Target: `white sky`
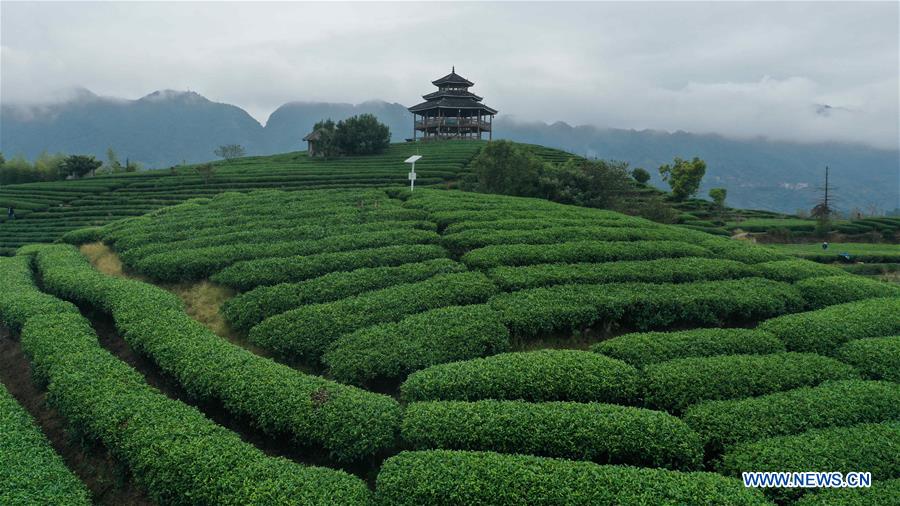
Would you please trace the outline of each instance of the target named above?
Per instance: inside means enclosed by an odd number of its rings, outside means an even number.
[[[80,85],[100,94],[135,99],[158,89],[190,89],[216,101],[238,104],[263,123],[274,109],[288,101],[359,102],[375,98],[411,106],[432,89],[430,81],[447,73],[454,64],[460,74],[476,82],[474,91],[502,113],[521,119],[627,128],[715,132],[734,137],[763,136],[777,139],[856,141],[898,149],[900,113],[900,2],[704,3],[241,3],[36,3],[0,2],[0,98],[4,103],[41,102],[65,96],[65,91]],[[833,106],[827,116],[816,112],[820,104]]]

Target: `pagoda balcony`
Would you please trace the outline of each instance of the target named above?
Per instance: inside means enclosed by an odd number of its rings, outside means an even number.
[[[419,120],[414,123],[417,130],[422,130],[442,128],[455,128],[478,129],[486,132],[491,130],[491,123],[475,118],[438,117],[434,118],[427,118],[423,120]]]

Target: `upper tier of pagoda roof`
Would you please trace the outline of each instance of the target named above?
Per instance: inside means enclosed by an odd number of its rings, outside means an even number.
[[[451,86],[451,85],[467,87],[474,86],[474,83],[462,77],[455,73],[455,66],[452,71],[448,74],[432,82],[436,86]]]

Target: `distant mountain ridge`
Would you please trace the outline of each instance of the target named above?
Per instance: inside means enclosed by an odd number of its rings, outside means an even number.
[[[211,159],[213,150],[221,144],[236,143],[243,145],[251,156],[306,149],[300,139],[322,118],[342,119],[361,113],[372,113],[390,127],[394,143],[412,136],[412,118],[404,105],[375,100],[359,104],[308,102],[290,102],[273,111],[264,127],[240,107],[211,101],[197,93],[168,90],[156,91],[136,100],[101,97],[81,88],[66,102],[27,106],[4,104],[0,108],[0,149],[7,158],[20,154],[32,159],[42,152],[89,153],[102,158],[109,146],[123,159],[127,157],[154,167],[164,167],[183,162],[194,163]],[[494,122],[494,137],[560,148],[584,156],[623,160],[650,170],[655,184],[663,186],[655,169],[675,157],[701,157],[709,164],[702,192],[717,186],[727,187],[729,205],[790,212],[810,208],[816,196],[814,188],[821,184],[825,164],[831,166],[839,206],[844,209],[875,207],[888,211],[900,206],[900,151],[838,143],[802,144],[761,139],[739,140],[712,134],[627,130],[540,122],[524,123],[502,114]]]

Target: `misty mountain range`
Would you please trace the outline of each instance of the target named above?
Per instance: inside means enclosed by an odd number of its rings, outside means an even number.
[[[82,89],[69,101],[42,105],[3,104],[0,108],[0,149],[7,158],[21,154],[32,160],[43,151],[88,154],[104,159],[107,148],[112,147],[123,161],[126,157],[157,169],[184,162],[193,163],[214,159],[213,150],[221,144],[236,143],[245,146],[248,155],[260,155],[307,149],[301,139],[320,118],[340,120],[360,113],[372,113],[391,128],[393,142],[402,142],[412,134],[411,116],[402,104],[372,101],[359,104],[304,102],[286,103],[273,112],[264,126],[238,106],[214,102],[194,92],[158,91],[136,100],[101,97]],[[701,194],[718,186],[727,188],[730,206],[793,212],[811,207],[817,196],[815,188],[823,183],[825,165],[830,166],[838,207],[845,211],[855,207],[891,210],[900,207],[900,152],[855,144],[831,143],[805,144],[758,139],[731,139],[712,134],[628,130],[569,125],[565,123],[523,123],[502,115],[494,121],[494,137],[554,147],[585,156],[628,161],[633,167],[646,167],[653,175],[653,184],[664,186],[655,168],[677,157],[703,157],[708,167]]]

